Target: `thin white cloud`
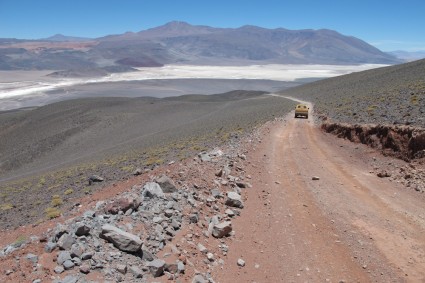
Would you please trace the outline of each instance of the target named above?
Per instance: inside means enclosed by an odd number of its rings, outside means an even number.
[[[368,43],[378,48],[388,51],[398,50],[402,50],[411,52],[420,51],[425,51],[425,42],[420,42],[404,41],[389,39],[385,39],[381,40],[377,40]]]

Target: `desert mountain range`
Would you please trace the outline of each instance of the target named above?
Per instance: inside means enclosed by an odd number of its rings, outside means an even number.
[[[167,64],[182,64],[237,65],[275,63],[296,64],[357,64],[370,63],[391,64],[400,63],[399,59],[374,47],[359,39],[351,36],[346,36],[332,30],[322,29],[290,30],[282,28],[268,29],[249,25],[238,28],[217,28],[206,26],[191,25],[187,23],[174,21],[161,26],[141,31],[136,33],[130,32],[93,39],[63,36],[59,34],[45,39],[35,40],[0,39],[0,70],[24,70],[39,69],[58,70],[95,69],[110,72],[117,72],[126,71],[134,67],[155,67]]]

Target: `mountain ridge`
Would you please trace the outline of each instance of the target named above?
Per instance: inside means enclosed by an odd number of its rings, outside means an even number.
[[[341,34],[336,31],[327,29],[313,30],[314,29],[292,30],[281,28],[270,29],[251,25],[246,25],[236,28],[219,28],[200,25],[192,25],[185,22],[173,21],[161,26],[139,31],[101,37],[93,39],[66,36],[58,34],[41,41],[25,41],[0,39],[0,69],[4,70],[13,69],[21,69],[25,70],[38,69],[65,70],[84,68],[101,68],[109,66],[122,66],[139,67],[160,66],[168,64],[215,65],[232,64],[245,65],[262,64],[320,64],[343,65],[371,63],[384,64],[396,64],[402,62],[392,55],[381,51],[358,38]]]

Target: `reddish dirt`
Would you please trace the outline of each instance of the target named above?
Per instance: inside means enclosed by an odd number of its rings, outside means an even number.
[[[241,210],[241,216],[232,220],[235,236],[218,240],[229,246],[229,252],[223,258],[216,239],[203,237],[201,232],[206,226],[192,224],[184,228],[162,254],[170,253],[171,262],[177,255],[171,254],[172,244],[189,252],[181,258],[188,261],[186,274],[180,278],[181,282],[191,282],[196,269],[202,272],[208,269],[204,256],[197,251],[196,246],[188,245],[184,238],[192,237],[201,242],[218,258],[224,259],[224,265],[215,265],[211,276],[217,282],[425,282],[425,195],[384,178],[378,178],[375,172],[376,164],[395,164],[404,165],[404,161],[382,156],[378,152],[363,145],[355,144],[321,132],[313,123],[312,119],[294,119],[292,113],[284,120],[279,120],[269,123],[260,130],[262,139],[260,143],[253,141],[244,145],[248,158],[243,163],[245,175],[253,187],[244,190],[245,208]],[[44,243],[33,243],[7,257],[0,264],[0,270],[13,269],[14,273],[8,277],[9,282],[29,282],[36,277],[48,281],[52,275],[54,253],[45,255],[40,259],[45,271],[42,275],[27,275],[33,267],[23,259],[27,253],[42,254]],[[68,213],[67,219],[92,208],[97,201],[110,198],[148,180],[155,174],[180,172],[179,164],[173,164],[103,189],[102,191],[75,202],[82,204]],[[63,217],[34,227],[22,227],[14,231],[0,232],[1,244],[11,243],[21,235],[41,235],[58,222],[66,221]],[[201,183],[213,179],[214,172],[211,164],[199,169],[197,177]],[[246,261],[246,267],[238,267],[236,263],[239,257]],[[155,280],[155,282],[169,282],[165,276]],[[93,272],[91,279],[96,280],[99,275]],[[16,257],[22,257],[21,263],[17,264]],[[316,175],[320,180],[311,180]]]
[[[336,138],[320,131],[311,120],[293,119],[292,114],[283,122],[275,122],[263,132],[262,142],[247,155],[251,163],[245,170],[252,176],[253,188],[246,191],[247,201],[240,217],[232,222],[236,233],[235,239],[230,245],[226,263],[222,269],[216,269],[212,277],[218,282],[425,282],[425,211],[423,194],[406,189],[370,173],[372,157],[385,161],[389,160],[367,147]],[[246,261],[246,267],[237,267],[238,257]],[[321,180],[311,180],[315,175]]]

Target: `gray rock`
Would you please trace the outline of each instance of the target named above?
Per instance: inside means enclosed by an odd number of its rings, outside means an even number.
[[[88,180],[90,185],[95,182],[103,182],[104,180],[103,178],[97,175],[93,175],[89,177]]]
[[[33,263],[33,266],[36,266],[38,261],[38,256],[30,253],[26,255],[26,259]]]
[[[199,215],[196,213],[189,215],[189,222],[192,223],[197,223],[199,220]]]
[[[153,255],[153,254],[148,251],[144,249],[142,251],[142,260],[148,261],[152,261],[156,258]]]
[[[237,265],[241,267],[244,267],[245,265],[245,261],[244,260],[239,258],[237,261]]]
[[[172,226],[175,230],[179,230],[181,225],[177,220],[173,219],[171,223],[171,228]]]
[[[82,254],[81,257],[82,260],[88,260],[92,258],[94,254],[93,252],[86,252]]]
[[[208,249],[200,243],[198,243],[197,247],[198,249],[201,253],[206,254],[208,253]]]
[[[57,246],[57,244],[52,242],[48,242],[45,247],[44,249],[47,253],[51,253]]]
[[[70,253],[72,258],[78,257],[76,258],[81,258],[81,257],[85,250],[84,247],[78,244],[74,244],[71,248]]]
[[[122,274],[126,274],[127,272],[127,265],[123,264],[119,264],[116,266],[116,270]]]
[[[145,184],[142,190],[142,196],[145,197],[150,198],[154,198],[156,197],[161,198],[165,197],[164,193],[159,185],[160,184],[158,184],[154,182],[149,182]]]
[[[177,189],[174,183],[168,176],[164,175],[163,174],[160,178],[156,179],[156,183],[158,183],[164,193],[170,193],[177,192]]]
[[[134,276],[136,278],[142,278],[143,276],[143,271],[137,267],[136,266],[132,266],[131,268],[130,266],[130,271]]]
[[[184,273],[185,271],[185,266],[183,262],[181,261],[180,260],[177,264],[178,272],[180,273]]]
[[[211,189],[211,194],[214,198],[218,198],[222,197],[222,195],[219,189],[213,189],[212,191]]]
[[[198,274],[197,276],[196,274],[192,281],[192,283],[208,283],[208,282],[202,275]]]
[[[96,216],[96,212],[94,211],[88,210],[90,211],[86,211],[83,215],[84,218],[88,218],[91,219],[95,217]]]
[[[76,257],[75,257],[73,258],[72,259],[72,260],[76,266],[80,266],[82,264],[82,260],[80,258]]]
[[[77,283],[79,279],[79,277],[77,276],[69,275],[65,277],[61,282],[62,283]]]
[[[148,267],[151,274],[155,277],[159,277],[163,275],[165,266],[165,261],[159,259],[155,259],[147,264]]]
[[[71,260],[67,260],[63,263],[63,268],[64,266],[65,270],[69,270],[73,268],[75,265],[75,263]]]
[[[225,203],[227,205],[233,207],[242,208],[244,207],[243,203],[241,199],[241,196],[235,192],[228,192],[227,195],[227,199]]]
[[[202,152],[198,154],[198,156],[201,160],[203,162],[210,162],[212,160],[208,153],[204,152]]]
[[[80,236],[85,236],[89,235],[90,231],[90,226],[89,228],[86,224],[82,223],[78,223],[77,222],[76,227],[75,235]]]
[[[230,217],[236,216],[235,215],[234,211],[230,209],[226,209],[225,213]]]
[[[57,244],[58,247],[63,250],[67,250],[71,248],[71,246],[75,243],[75,239],[69,234],[63,234],[58,241]]]
[[[33,283],[40,283],[43,281],[40,279],[35,279],[35,280],[31,282]]]
[[[133,172],[133,175],[137,176],[142,174],[143,172],[144,171],[140,168],[136,168]]]
[[[85,265],[80,266],[79,271],[84,274],[86,274],[90,273],[90,266],[87,264],[83,264]]]
[[[64,272],[65,270],[63,266],[59,266],[59,265],[54,268],[54,272],[57,274],[60,274]]]
[[[100,236],[113,244],[114,246],[123,251],[130,252],[139,252],[142,246],[142,242],[140,238],[134,235],[124,231],[116,227],[109,224],[102,225],[102,230]]]
[[[169,218],[173,216],[174,211],[171,209],[167,209],[166,211],[165,209],[164,215]]]
[[[58,255],[57,259],[57,263],[60,265],[63,265],[64,262],[68,260],[71,260],[71,256],[69,251],[61,251]]]
[[[213,236],[217,238],[221,238],[226,236],[229,235],[232,230],[232,225],[230,221],[227,221],[220,223],[213,226],[212,233]]]

